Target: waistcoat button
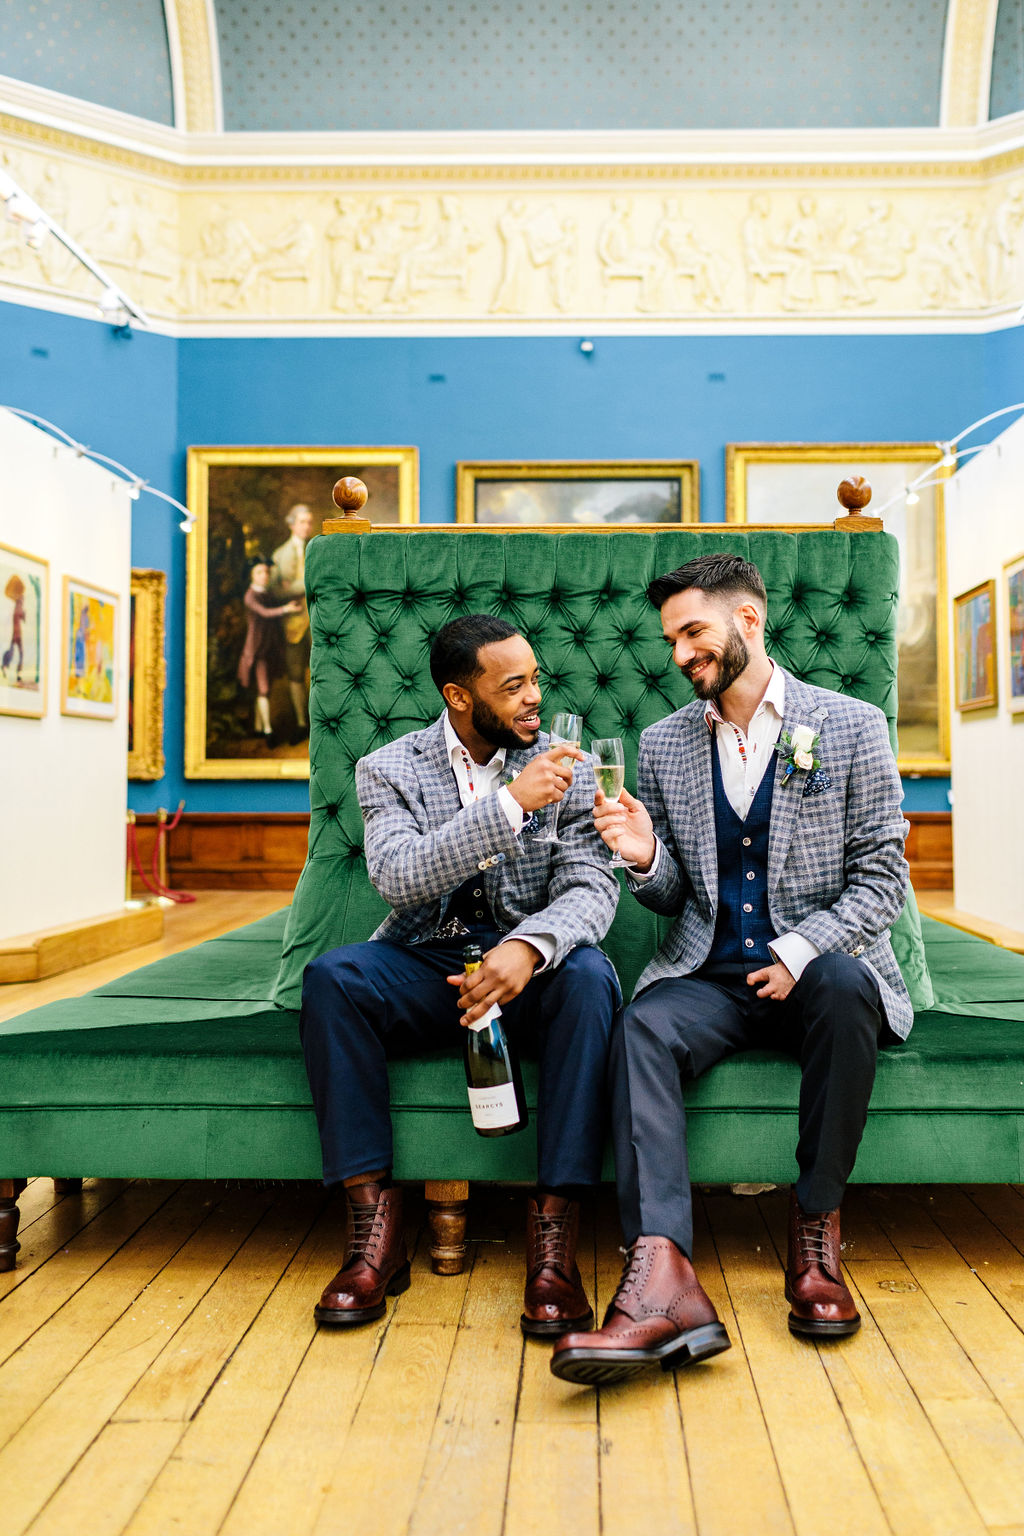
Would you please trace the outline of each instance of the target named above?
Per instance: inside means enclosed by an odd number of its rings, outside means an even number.
[[[743,908],[744,912],[748,913],[752,912],[753,908],[751,903],[744,903]]]
[[[745,946],[749,949],[754,947],[754,940],[748,937],[745,941]]]
[[[747,871],[746,877],[748,881],[755,879],[755,871]]]
[[[742,839],[742,844],[745,848],[751,846],[751,840],[748,836]]]

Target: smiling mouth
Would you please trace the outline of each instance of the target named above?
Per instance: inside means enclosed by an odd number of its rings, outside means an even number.
[[[517,718],[515,723],[518,727],[527,731],[539,731],[540,727],[540,718],[538,714],[531,714],[529,715]]]

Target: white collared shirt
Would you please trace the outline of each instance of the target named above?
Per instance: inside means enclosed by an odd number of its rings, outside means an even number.
[[[523,809],[502,782],[506,760],[506,748],[498,748],[487,764],[476,763],[454,730],[446,710],[443,725],[449,757],[463,808],[493,793],[497,793],[499,801],[512,829],[517,835],[521,833],[525,817]],[[556,950],[554,935],[530,934],[527,942],[541,953],[542,964],[537,967],[537,973],[550,965]]]
[[[741,821],[745,821],[764,774],[771,769],[784,718],[785,674],[773,661],[772,673],[764,693],[752,716],[745,734],[738,725],[724,718],[713,700],[706,701],[704,715],[709,728],[715,734],[724,793]],[[769,951],[798,981],[807,964],[822,952],[810,941],[795,932],[776,937],[768,944]],[[655,855],[649,871],[631,876],[638,883],[643,883],[654,875],[660,857],[661,843],[656,841]]]

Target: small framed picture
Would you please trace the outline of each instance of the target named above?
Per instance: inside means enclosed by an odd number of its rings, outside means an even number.
[[[66,575],[63,580],[62,650],[61,655],[61,712],[66,715],[110,721],[115,720],[117,709],[117,631],[120,600],[117,594]]]
[[[997,702],[996,638],[995,627],[996,595],[994,580],[989,580],[954,598],[954,638],[955,644],[956,708],[962,712],[995,706]]]
[[[1009,705],[1011,713],[1024,713],[1024,552],[1004,565],[1008,628],[1008,671]]]
[[[131,575],[129,626],[128,717],[128,777],[133,780],[158,780],[164,773],[163,724],[166,665],[164,655],[165,611],[167,575],[163,570],[133,569]]]
[[[0,713],[40,719],[46,712],[46,694],[49,574],[48,562],[18,549],[0,544]]]
[[[541,525],[558,527],[613,528],[688,523],[699,521],[699,466],[696,460],[676,461],[608,461],[460,462],[457,467],[456,522],[483,526],[530,527]]]

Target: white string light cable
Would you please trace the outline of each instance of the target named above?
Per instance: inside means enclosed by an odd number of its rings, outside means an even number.
[[[26,244],[35,251],[39,250],[47,236],[51,235],[93,275],[104,287],[97,304],[103,317],[118,329],[128,327],[133,319],[144,325],[150,324],[146,314],[81,246],[25,192],[8,172],[0,166],[0,195],[8,220],[23,226]]]
[[[128,483],[128,495],[134,502],[145,491],[169,504],[183,514],[179,527],[186,533],[190,533],[195,522],[195,516],[186,506],[169,494],[157,488],[116,460],[79,442],[54,424],[36,414],[20,408],[0,405],[0,409],[22,418],[49,432],[74,451],[76,457],[86,457],[115,471],[119,478]]]
[[[994,420],[1015,412],[1024,412],[1024,402],[1018,402],[990,413],[971,424],[949,440],[935,442],[941,456],[876,510],[872,508],[872,515],[882,517],[887,510],[901,500],[911,507],[919,501],[918,491],[949,480],[953,477],[935,473],[949,469],[955,474],[962,461],[973,455],[984,453],[993,447],[996,440],[963,448],[959,446],[964,438]]]

